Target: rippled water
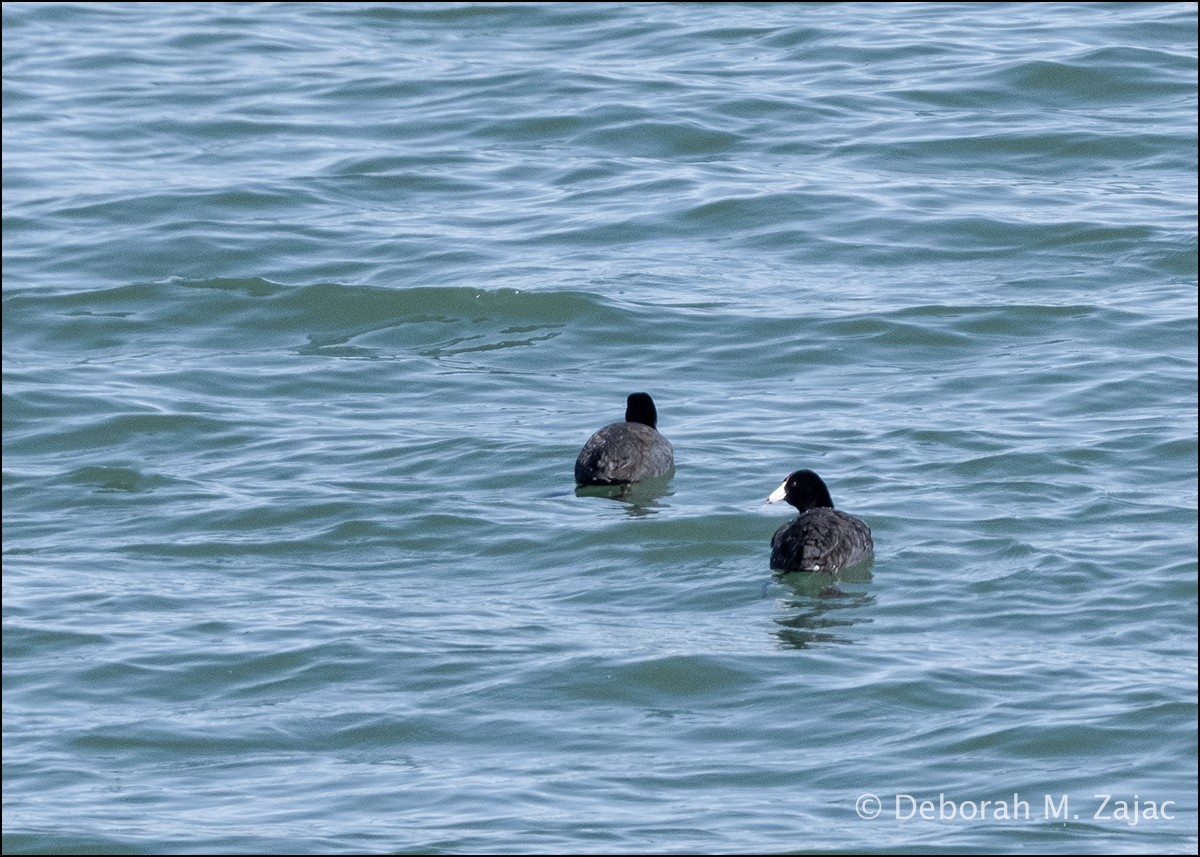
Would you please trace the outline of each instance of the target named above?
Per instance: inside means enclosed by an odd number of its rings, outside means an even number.
[[[4,8],[4,555],[3,844],[5,853],[304,852],[1195,852],[1197,847],[1196,14],[1195,4],[6,4]],[[797,467],[820,471],[838,504],[872,525],[876,563],[843,579],[770,575],[769,536],[790,514],[763,499]],[[669,484],[613,496],[572,486],[577,449],[639,389],[653,393],[678,466]]]

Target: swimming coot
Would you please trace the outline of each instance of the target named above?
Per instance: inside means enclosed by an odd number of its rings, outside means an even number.
[[[869,526],[859,518],[835,509],[827,486],[815,472],[805,469],[792,473],[767,500],[772,503],[785,500],[801,512],[796,519],[780,527],[772,538],[771,567],[779,570],[833,573],[873,558],[873,542]]]
[[[582,449],[575,463],[575,480],[578,485],[621,485],[667,475],[674,467],[673,447],[667,439],[657,431],[657,412],[652,398],[647,393],[635,393],[628,396],[625,421],[609,424],[592,435]]]

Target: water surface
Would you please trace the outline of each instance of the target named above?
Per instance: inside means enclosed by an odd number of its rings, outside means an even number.
[[[1196,10],[1194,4],[99,4],[5,4],[4,55],[4,852],[9,853],[619,852],[1196,852]],[[875,565],[841,580],[771,576],[768,540],[791,512],[763,502],[789,471],[806,466],[824,475],[837,503],[873,527]],[[652,392],[678,464],[670,482],[614,497],[575,491],[571,471],[578,448],[638,390]]]

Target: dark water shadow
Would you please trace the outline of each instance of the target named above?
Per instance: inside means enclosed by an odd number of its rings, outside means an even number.
[[[653,514],[659,510],[666,508],[669,504],[662,502],[663,498],[671,496],[670,481],[674,474],[673,470],[663,476],[641,482],[609,486],[577,486],[575,490],[576,497],[584,498],[593,497],[603,498],[626,504],[626,513],[635,517]]]
[[[795,572],[775,575],[775,582],[788,588],[790,592],[779,600],[788,613],[773,620],[779,626],[773,633],[782,648],[806,649],[818,644],[854,644],[855,638],[846,632],[853,626],[872,623],[874,619],[856,612],[875,603],[875,596],[865,590],[872,577],[869,563],[835,574]]]

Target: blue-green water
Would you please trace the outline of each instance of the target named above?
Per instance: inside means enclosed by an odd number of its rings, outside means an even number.
[[[4,4],[3,846],[5,852],[1053,852],[1196,853],[1197,843],[1196,5],[1190,4],[15,4]],[[821,472],[838,504],[872,525],[877,557],[869,573],[834,582],[771,577],[768,539],[792,512],[763,502],[791,469]],[[614,498],[573,489],[573,458],[591,431],[620,417],[627,392],[652,392],[678,465],[667,487]]]

